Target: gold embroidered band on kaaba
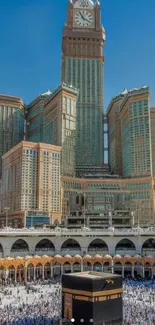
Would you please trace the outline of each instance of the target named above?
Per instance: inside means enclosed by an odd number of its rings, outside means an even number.
[[[110,280],[106,280],[106,283],[110,284],[114,284],[114,281],[109,279]]]
[[[66,288],[62,288],[62,292],[65,293],[69,293],[73,295],[77,295],[81,296],[92,297],[90,298],[95,297],[111,296],[114,295],[122,295],[122,288],[115,289],[102,291],[94,292],[78,290],[70,289]]]

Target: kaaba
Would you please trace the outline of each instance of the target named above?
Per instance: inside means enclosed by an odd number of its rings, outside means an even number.
[[[123,325],[123,311],[122,288],[122,277],[118,275],[108,273],[94,272],[79,272],[81,273],[63,274],[62,277],[62,319],[74,322],[74,324],[81,325],[79,324],[108,325]]]

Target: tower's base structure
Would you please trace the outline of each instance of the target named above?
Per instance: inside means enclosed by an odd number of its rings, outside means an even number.
[[[122,289],[122,277],[118,275],[96,272],[80,272],[82,273],[66,274],[62,275],[62,318],[66,320],[70,321],[74,324],[78,325],[82,324],[105,325],[123,325],[123,312]]]

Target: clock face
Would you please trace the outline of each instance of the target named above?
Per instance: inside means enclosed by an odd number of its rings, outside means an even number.
[[[80,10],[82,11],[76,12],[75,16],[75,20],[76,24],[80,27],[86,27],[90,26],[93,20],[93,17],[91,13],[85,10]]]

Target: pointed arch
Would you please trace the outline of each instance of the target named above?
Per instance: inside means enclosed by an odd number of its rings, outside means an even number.
[[[115,250],[115,254],[118,254],[122,256],[122,255],[124,256],[125,255],[129,255],[134,256],[136,252],[136,247],[133,241],[127,238],[124,238],[120,240],[116,245]]]
[[[79,262],[75,262],[73,265],[73,272],[81,272],[81,264]]]
[[[74,239],[70,238],[66,240],[65,240],[62,245],[61,248],[62,251],[81,251],[81,247],[78,241]]]
[[[28,255],[30,251],[28,242],[26,240],[22,239],[17,239],[19,240],[16,240],[13,244],[11,248],[11,257],[15,257],[19,255],[19,256],[23,256]]]
[[[155,256],[155,240],[154,238],[150,238],[146,240],[145,240],[142,246],[142,256],[148,256],[150,255]]]
[[[0,242],[0,258],[3,258],[4,256],[4,250],[2,244]]]
[[[45,254],[43,253],[50,254],[55,252],[55,247],[52,241],[46,238],[45,238],[41,240],[36,244],[35,248],[35,252],[40,255],[41,255]]]
[[[97,238],[93,240],[89,243],[88,250],[89,254],[90,252],[93,253],[93,251],[95,255],[97,252],[100,256],[100,254],[105,255],[109,253],[108,246],[105,241],[99,238]]]
[[[102,264],[98,262],[95,262],[93,265],[93,271],[98,272],[102,272]]]
[[[51,277],[51,267],[50,263],[46,263],[44,266],[44,274],[45,280],[48,279],[52,278]]]

